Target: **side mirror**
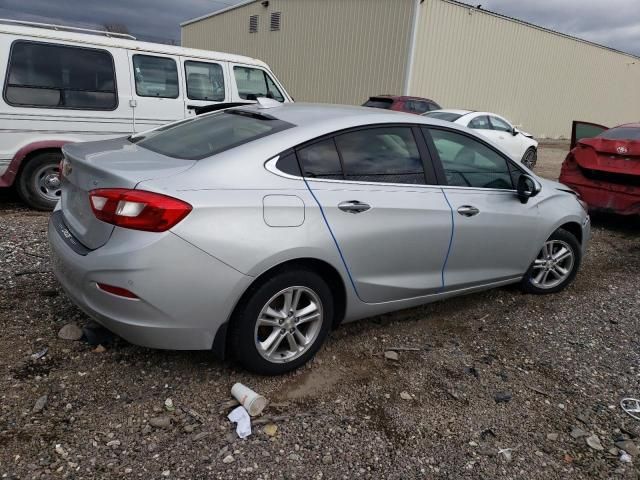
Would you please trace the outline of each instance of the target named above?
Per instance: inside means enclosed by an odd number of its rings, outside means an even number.
[[[513,127],[512,132],[511,132],[513,136],[517,136],[519,132],[519,130],[515,127]]]
[[[527,174],[523,174],[518,178],[517,187],[517,195],[519,199],[522,204],[526,204],[530,198],[534,197],[539,194],[542,188],[541,184],[533,177]]]

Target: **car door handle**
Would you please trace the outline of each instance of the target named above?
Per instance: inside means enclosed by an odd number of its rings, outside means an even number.
[[[460,215],[464,216],[469,217],[476,215],[480,212],[478,208],[468,205],[463,205],[458,208],[457,211]]]
[[[345,212],[354,214],[363,212],[368,210],[371,208],[368,204],[353,200],[354,201],[349,201],[341,202],[338,206],[339,209]]]

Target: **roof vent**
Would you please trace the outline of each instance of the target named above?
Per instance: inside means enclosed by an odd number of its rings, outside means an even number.
[[[258,22],[259,16],[257,15],[251,15],[249,18],[249,33],[257,33],[258,31]]]
[[[281,103],[276,100],[270,98],[264,97],[259,97],[256,99],[257,107],[260,109],[265,109],[278,107],[282,105]]]
[[[280,30],[281,22],[281,12],[272,12],[270,18],[270,30],[273,31],[278,31]]]

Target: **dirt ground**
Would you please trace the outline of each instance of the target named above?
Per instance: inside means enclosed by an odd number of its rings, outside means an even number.
[[[7,192],[0,200],[0,474],[1,478],[68,478],[367,479],[470,478],[487,479],[638,478],[640,422],[625,414],[618,404],[623,397],[640,397],[640,219],[595,216],[590,250],[573,286],[553,296],[526,296],[514,288],[504,288],[352,323],[336,330],[313,362],[293,374],[272,378],[250,375],[231,363],[220,363],[205,352],[150,351],[118,340],[100,353],[84,342],[63,340],[56,335],[62,326],[74,321],[81,326],[89,320],[68,301],[50,272],[46,234],[47,215],[29,211]],[[239,381],[254,388],[272,402],[247,439],[239,440],[228,418],[231,384]],[[556,179],[567,145],[556,144],[541,149],[537,172]],[[401,347],[398,361],[386,360],[384,351]],[[31,358],[46,347],[48,352],[40,359]],[[173,412],[166,409],[165,400],[172,399]],[[618,447],[632,455],[629,463]]]

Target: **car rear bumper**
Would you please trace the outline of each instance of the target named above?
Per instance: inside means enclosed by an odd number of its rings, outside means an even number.
[[[249,285],[253,277],[244,275],[169,232],[154,234],[123,229],[115,229],[111,239],[105,246],[84,255],[78,253],[64,240],[59,227],[50,219],[48,234],[54,274],[72,301],[91,318],[131,343],[151,348],[185,350],[211,349],[217,331],[229,318],[237,300]],[[138,295],[139,299],[131,299],[108,293],[98,288],[97,282],[124,288]]]
[[[640,187],[627,186],[627,187],[615,184],[608,184],[604,182],[590,182],[587,178],[583,181],[573,181],[561,178],[561,182],[572,188],[580,194],[582,200],[588,204],[590,210],[608,212],[624,215],[640,215]]]

